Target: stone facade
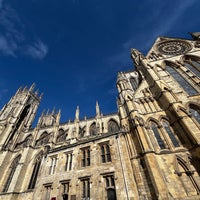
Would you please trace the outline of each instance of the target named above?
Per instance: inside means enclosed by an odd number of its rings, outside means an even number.
[[[117,81],[118,97],[117,103],[118,107],[118,113],[107,115],[102,115],[97,102],[96,107],[96,116],[88,119],[79,120],[79,108],[77,108],[74,121],[66,123],[60,123],[61,112],[48,112],[41,115],[35,128],[30,128],[42,97],[34,89],[34,84],[29,88],[20,88],[10,100],[2,109],[0,115],[0,200],[90,200],[101,200],[105,199],[112,200],[129,200],[164,199],[189,200],[200,199],[200,167],[199,163],[200,159],[200,95],[200,33],[192,33],[193,40],[188,40],[175,38],[159,37],[155,42],[148,54],[144,56],[136,49],[131,49],[131,56],[135,65],[135,70],[118,73]]]

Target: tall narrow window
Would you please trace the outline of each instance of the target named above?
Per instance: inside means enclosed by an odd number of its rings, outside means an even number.
[[[108,132],[112,133],[119,132],[119,127],[118,123],[114,120],[111,119],[108,123]]]
[[[90,148],[89,147],[87,148],[82,149],[82,167],[90,166]]]
[[[62,199],[64,200],[68,200],[69,198],[69,187],[70,181],[69,180],[67,181],[62,181],[61,184],[61,188],[62,192],[61,190],[62,195]]]
[[[44,195],[44,200],[50,200],[50,193],[51,195],[52,185],[50,184],[46,184],[44,185],[45,189],[45,195],[44,193],[45,197]]]
[[[63,129],[59,129],[59,132],[57,137],[56,142],[61,142],[65,141],[66,137],[66,133]]]
[[[153,132],[158,144],[161,149],[165,149],[165,145],[162,139],[158,130],[157,124],[153,122],[151,122],[151,127],[150,127]]]
[[[99,145],[101,146],[101,155],[102,161],[103,163],[107,162],[111,162],[111,156],[110,151],[109,144],[105,143],[107,144],[103,144]]]
[[[89,132],[91,136],[98,134],[97,133],[97,129],[95,121],[94,124],[93,122],[89,129]]]
[[[110,200],[114,200],[118,199],[116,197],[116,191],[115,186],[114,175],[107,175],[105,177],[104,175],[105,184],[107,193],[107,197],[106,199]]]
[[[39,146],[47,144],[49,141],[50,137],[46,131],[45,131],[36,142],[36,146]]]
[[[51,163],[50,167],[49,172],[50,175],[55,173],[56,166],[57,162],[57,157],[52,157],[51,159]]]
[[[176,138],[170,127],[169,123],[167,121],[163,121],[162,123],[164,128],[169,136],[174,146],[175,147],[179,147],[180,146],[177,139]]]
[[[185,66],[191,71],[195,74],[194,75],[198,76],[200,79],[200,61],[199,60],[195,60],[188,57],[187,57],[184,62]]]
[[[72,152],[68,152],[66,155],[66,162],[65,169],[66,171],[70,171],[72,168],[73,155]]]
[[[190,106],[190,108],[189,109],[192,115],[196,120],[199,124],[200,122],[200,109],[198,107]]]
[[[177,163],[176,172],[179,177],[180,177],[181,181],[184,186],[185,187],[183,187],[188,195],[189,196],[194,196],[200,193],[200,188],[197,181],[195,179],[193,175],[194,173],[195,172],[191,170],[191,168],[186,161],[182,160],[184,159],[177,158]]]
[[[177,70],[170,66],[166,66],[166,70],[179,84],[188,94],[189,95],[193,95],[197,94],[197,92],[194,87],[192,87],[190,83],[186,81],[186,80]]]
[[[20,160],[21,156],[20,154],[19,156],[15,158],[11,165],[9,169],[9,173],[8,171],[9,174],[3,189],[3,192],[7,192],[9,188],[11,182],[15,172]]]
[[[136,90],[138,86],[136,85],[138,85],[136,79],[132,78],[130,78],[130,82],[133,90],[135,91]]]
[[[81,180],[82,186],[82,195],[81,199],[84,200],[89,200],[90,198],[90,179],[88,178],[83,179]]]
[[[31,178],[29,184],[28,189],[33,189],[35,186],[37,179],[41,163],[42,156],[40,154],[36,159],[33,170]]]

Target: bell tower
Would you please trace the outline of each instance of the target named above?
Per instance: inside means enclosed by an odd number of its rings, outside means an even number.
[[[34,84],[28,89],[27,87],[23,88],[19,88],[14,96],[12,96],[9,102],[4,106],[0,112],[0,149],[4,150],[13,148],[18,139],[30,129],[40,102],[42,95],[38,96],[38,91],[34,91],[35,84]]]

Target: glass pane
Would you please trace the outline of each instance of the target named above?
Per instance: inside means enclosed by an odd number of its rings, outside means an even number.
[[[161,138],[156,125],[152,123],[151,128],[153,131],[159,146],[161,149],[165,149],[165,145],[162,139],[163,138]]]
[[[200,70],[199,72],[198,67],[200,69],[199,63],[195,62],[197,61],[193,61],[191,62],[193,64],[190,64],[190,62],[187,62],[185,62],[185,66],[197,76],[200,78]],[[196,67],[198,68],[195,68]]]
[[[177,140],[174,135],[174,132],[173,134],[170,128],[168,123],[164,122],[163,121],[163,125],[171,140],[174,146],[175,147],[179,147],[180,146]]]
[[[198,111],[192,108],[190,108],[190,112],[191,112],[193,117],[198,121],[199,124],[200,122],[200,115]]]
[[[183,78],[173,67],[167,66],[166,67],[166,71],[172,76],[188,94],[189,95],[193,95],[197,94],[197,91]]]

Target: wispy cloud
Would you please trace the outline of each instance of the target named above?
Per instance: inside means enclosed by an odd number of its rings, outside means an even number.
[[[4,36],[0,35],[0,52],[7,55],[15,56],[15,51],[17,47],[17,44],[16,43],[12,41],[12,42],[7,40]]]
[[[46,45],[41,41],[40,40],[36,41],[33,45],[28,46],[27,50],[27,54],[34,58],[41,59],[43,59],[46,55],[48,51],[48,49],[47,45]]]
[[[1,31],[0,38],[0,53],[4,55],[13,56],[17,57],[19,55],[28,55],[36,59],[43,59],[46,55],[48,53],[48,49],[47,45],[42,42],[42,41],[32,34],[31,36],[29,33],[29,37],[27,37],[26,28],[27,28],[20,18],[15,9],[11,8],[9,5],[5,4],[3,0],[0,0],[0,27]],[[30,39],[31,37],[37,39]]]

